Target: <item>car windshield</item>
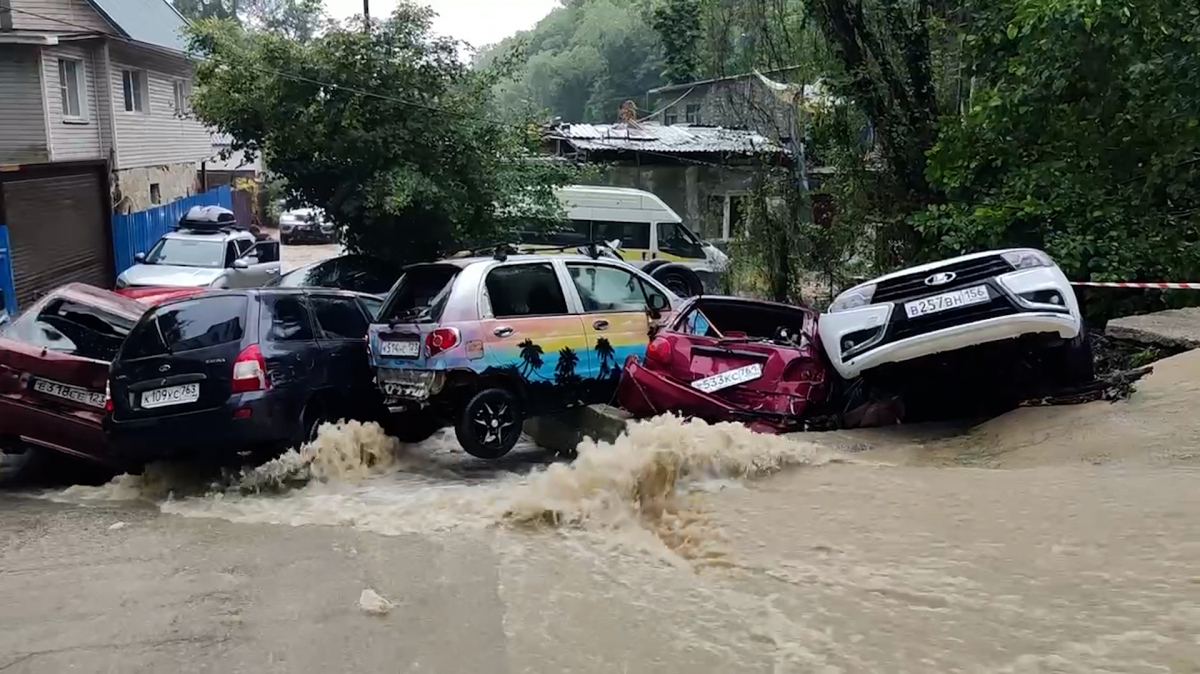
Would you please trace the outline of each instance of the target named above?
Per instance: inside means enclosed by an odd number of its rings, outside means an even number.
[[[52,295],[35,304],[15,319],[0,326],[0,333],[7,338],[41,347],[47,350],[95,360],[111,361],[134,325],[134,320],[76,300]]]
[[[225,248],[223,241],[214,241],[187,239],[164,238],[159,240],[146,256],[145,263],[150,264],[208,268],[220,268],[224,266]]]

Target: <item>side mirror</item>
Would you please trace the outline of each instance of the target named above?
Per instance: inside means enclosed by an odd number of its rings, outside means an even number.
[[[146,258],[146,253],[140,252],[134,255],[134,261],[137,263],[144,263]]]
[[[669,304],[665,297],[656,293],[650,294],[647,300],[647,304],[648,312],[652,318],[660,318],[663,312],[669,308]]]
[[[242,270],[248,269],[250,265],[246,259],[241,259],[241,258],[234,261],[232,265],[233,269]]]

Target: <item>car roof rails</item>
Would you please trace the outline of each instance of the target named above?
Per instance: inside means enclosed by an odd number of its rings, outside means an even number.
[[[175,228],[177,230],[211,233],[229,232],[234,230],[247,231],[245,227],[238,224],[236,216],[231,210],[218,206],[193,206],[180,219]]]

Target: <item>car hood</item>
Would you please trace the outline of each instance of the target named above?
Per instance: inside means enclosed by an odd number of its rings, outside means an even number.
[[[138,264],[128,269],[119,276],[126,286],[202,287],[208,286],[224,274],[225,269],[218,269],[162,265]]]

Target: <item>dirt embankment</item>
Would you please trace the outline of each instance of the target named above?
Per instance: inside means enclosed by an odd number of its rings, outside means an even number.
[[[916,426],[831,433],[827,441],[833,445],[858,450],[864,459],[904,465],[965,466],[1004,468],[1026,468],[1034,466],[1125,463],[1147,465],[1168,465],[1194,462],[1200,466],[1200,350],[1180,354],[1155,363],[1153,373],[1137,383],[1135,392],[1129,400],[1112,403],[1101,401],[1082,405],[1021,408],[974,426]]]

